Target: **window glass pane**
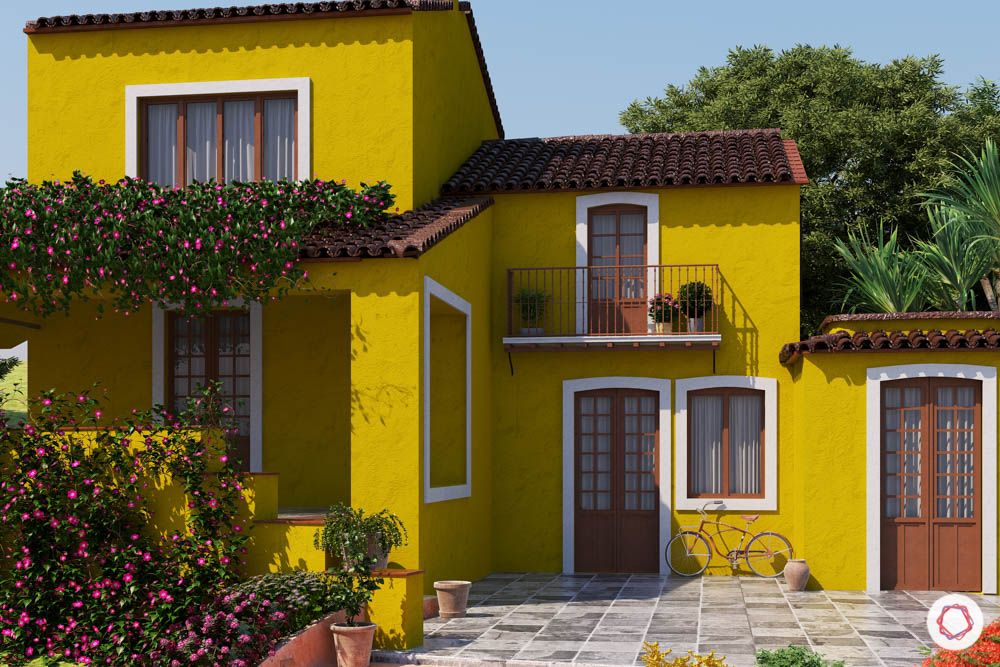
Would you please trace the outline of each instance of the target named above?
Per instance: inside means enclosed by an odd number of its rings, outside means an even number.
[[[165,187],[176,187],[177,131],[178,108],[176,104],[153,104],[147,106],[146,180]]]
[[[290,99],[266,99],[263,106],[263,178],[271,180],[294,180],[295,140],[295,102]]]
[[[761,490],[761,415],[762,399],[759,394],[745,395],[732,395],[729,400],[730,474],[730,492],[734,494],[759,494]]]
[[[645,219],[645,215],[641,213],[623,213],[620,217],[620,232],[624,235],[644,235]]]
[[[186,153],[185,162],[188,184],[194,181],[207,181],[217,178],[217,139],[216,134],[217,128],[216,105],[215,101],[205,103],[189,103],[186,108]]]
[[[224,160],[225,181],[251,181],[255,179],[254,170],[255,151],[254,142],[254,101],[225,101],[223,109]]]
[[[722,490],[722,450],[723,400],[722,396],[704,395],[697,395],[691,398],[690,413],[690,460],[691,492],[695,494],[720,494]]]

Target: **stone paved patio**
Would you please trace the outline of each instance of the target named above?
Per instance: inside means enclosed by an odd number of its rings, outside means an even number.
[[[606,665],[636,665],[643,640],[657,643],[681,655],[690,650],[723,654],[733,667],[753,666],[755,651],[797,644],[810,646],[829,659],[841,659],[849,666],[903,667],[918,664],[927,654],[920,649],[929,642],[925,628],[927,608],[942,594],[937,592],[884,592],[875,594],[853,591],[788,592],[782,581],[747,577],[706,577],[687,580],[639,575],[568,575],[512,573],[492,575],[473,584],[468,617],[460,619],[425,621],[425,647],[408,653],[376,652],[375,661],[445,665],[508,661],[542,664],[563,663]],[[1000,603],[994,595],[977,597],[989,622],[1000,615]]]

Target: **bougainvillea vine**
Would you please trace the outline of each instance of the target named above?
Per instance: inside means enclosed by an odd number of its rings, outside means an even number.
[[[166,189],[139,179],[126,178],[111,184],[76,173],[69,182],[47,181],[36,185],[20,179],[10,180],[0,192],[0,265],[6,269],[0,281],[0,297],[40,316],[68,310],[73,299],[107,298],[116,310],[130,314],[146,303],[173,304],[193,315],[238,299],[259,301],[279,297],[308,274],[298,263],[298,241],[319,226],[370,226],[384,219],[395,198],[384,181],[354,190],[343,183],[315,180],[294,182],[196,183],[177,189]]]

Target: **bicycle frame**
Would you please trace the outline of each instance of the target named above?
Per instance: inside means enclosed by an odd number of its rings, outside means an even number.
[[[708,516],[707,509],[709,505],[723,505],[724,501],[710,501],[697,510],[701,516],[698,528],[694,530],[705,537],[714,551],[720,556],[728,560],[734,571],[738,568],[738,561],[745,556],[747,552],[746,547],[755,535],[748,530],[724,522],[720,520],[711,520]],[[734,532],[739,534],[739,544],[734,548],[729,548],[723,535],[728,532]],[[717,544],[716,536],[728,550],[724,552]],[[715,526],[714,534],[710,532],[707,526]],[[748,521],[747,528],[752,524]]]

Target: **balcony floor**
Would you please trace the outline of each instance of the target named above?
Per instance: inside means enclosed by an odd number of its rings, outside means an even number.
[[[510,336],[502,338],[505,350],[546,350],[569,349],[590,350],[613,349],[617,350],[640,349],[717,349],[721,343],[721,334],[704,334],[627,335],[620,336],[606,335],[550,336]]]

